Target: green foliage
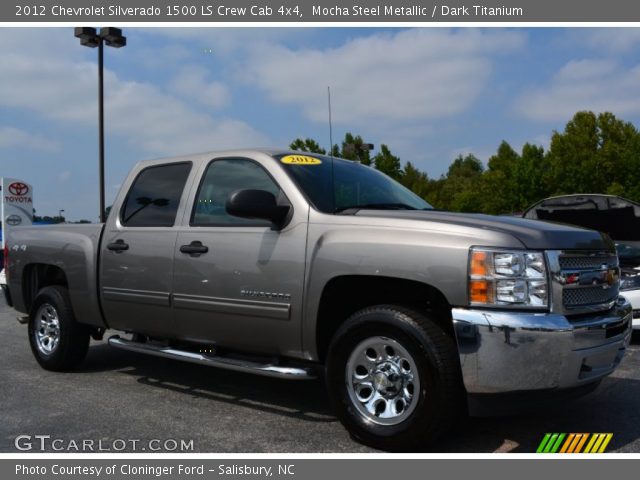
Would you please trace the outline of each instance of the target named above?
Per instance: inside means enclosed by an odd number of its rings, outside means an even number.
[[[608,112],[602,113],[596,116],[593,112],[578,112],[566,126],[563,133],[554,132],[548,156],[549,164],[549,181],[552,191],[559,193],[606,193],[614,183],[620,185],[628,198],[638,199],[638,185],[640,165],[640,140],[638,130],[630,123],[616,119],[614,115]]]
[[[502,141],[495,154],[490,157],[485,168],[482,162],[472,154],[460,155],[453,160],[446,174],[437,179],[431,179],[410,162],[402,164],[401,159],[393,154],[387,145],[381,145],[378,153],[372,159],[369,152],[361,149],[363,141],[361,136],[347,133],[341,147],[332,145],[332,155],[371,165],[398,181],[437,208],[454,211],[499,214],[520,212],[541,199],[555,195],[579,193],[603,193],[622,196],[640,202],[640,133],[632,123],[619,120],[610,111],[598,114],[585,111],[576,113],[561,132],[553,132],[549,149],[546,153],[543,147],[526,143],[518,153],[507,141]],[[318,144],[310,139],[298,139],[291,144],[291,148],[309,151]]]
[[[362,149],[364,142],[360,135],[355,136],[349,132],[346,132],[344,142],[343,140],[341,150],[338,156],[345,159],[352,160],[357,160],[366,165],[371,165],[370,151]]]
[[[326,150],[319,145],[316,141],[310,138],[303,139],[297,138],[289,145],[290,149],[312,153],[325,154]]]
[[[382,143],[380,152],[374,156],[373,161],[375,168],[396,180],[400,180],[402,175],[400,158],[391,153],[387,145],[383,144]]]

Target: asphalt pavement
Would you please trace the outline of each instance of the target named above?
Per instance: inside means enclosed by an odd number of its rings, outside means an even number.
[[[41,369],[32,356],[27,339],[27,326],[17,324],[15,312],[0,299],[0,452],[39,451],[103,451],[240,452],[342,452],[353,453],[374,451],[353,440],[332,414],[322,381],[288,381],[232,372],[116,350],[101,342],[93,342],[86,360],[78,370],[70,373],[53,373]],[[596,391],[582,398],[557,402],[516,415],[468,419],[428,452],[534,452],[546,432],[613,432],[613,438],[607,451],[640,453],[640,345],[636,339],[617,371],[603,381]]]

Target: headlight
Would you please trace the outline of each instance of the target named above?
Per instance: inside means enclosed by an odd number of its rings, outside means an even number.
[[[640,289],[640,270],[632,269],[622,269],[621,275],[620,290],[631,290]]]
[[[540,252],[522,251],[504,251],[495,249],[471,248],[469,262],[469,304],[477,306],[511,306],[523,308],[543,308],[548,306],[548,284],[544,254]]]

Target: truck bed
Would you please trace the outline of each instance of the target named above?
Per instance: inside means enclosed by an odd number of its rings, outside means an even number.
[[[43,276],[56,274],[56,268],[63,274],[68,285],[75,315],[86,323],[101,327],[105,325],[99,306],[97,278],[98,256],[98,248],[104,224],[61,224],[55,225],[20,227],[12,229],[7,239],[8,253],[11,260],[7,280],[15,310],[28,314],[30,303],[38,289],[38,282]]]

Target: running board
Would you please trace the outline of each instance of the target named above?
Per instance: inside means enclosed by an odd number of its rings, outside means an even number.
[[[109,338],[108,343],[114,347],[138,353],[142,353],[204,365],[265,376],[287,379],[298,379],[303,380],[316,378],[315,370],[311,367],[301,367],[281,366],[270,364],[265,364],[232,358],[204,355],[199,353],[176,349],[170,347],[130,341],[116,335]]]

